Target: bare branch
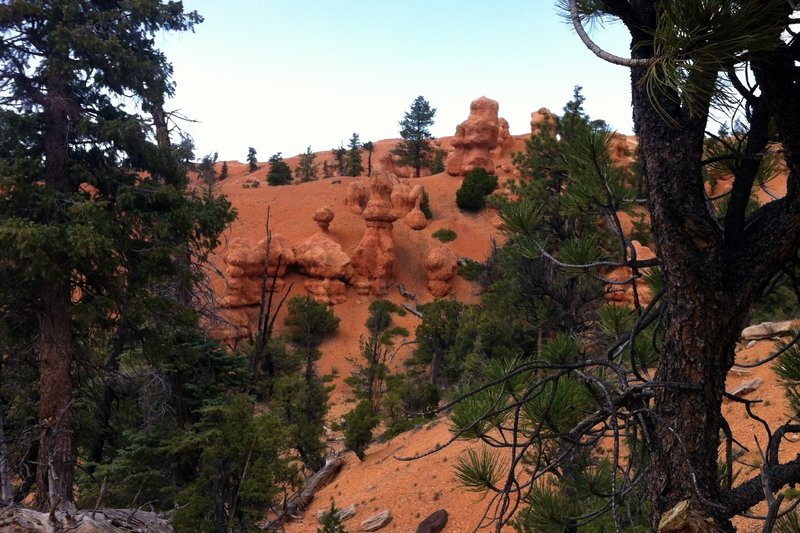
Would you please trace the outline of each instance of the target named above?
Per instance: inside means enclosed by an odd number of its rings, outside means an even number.
[[[618,267],[645,268],[655,267],[660,265],[660,260],[657,258],[646,260],[616,262],[612,261],[598,261],[586,264],[571,264],[565,263],[559,260],[545,250],[538,241],[533,241],[539,252],[557,266],[563,268],[568,269],[587,270],[608,267],[614,268]]]
[[[656,62],[658,58],[643,58],[639,59],[633,58],[626,58],[615,55],[608,52],[599,47],[589,36],[586,32],[582,24],[578,11],[577,0],[569,0],[570,17],[574,27],[578,35],[587,48],[591,51],[598,57],[610,63],[621,66],[630,67],[648,67]]]

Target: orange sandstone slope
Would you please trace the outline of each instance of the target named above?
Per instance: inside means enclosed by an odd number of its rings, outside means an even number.
[[[316,511],[327,507],[333,497],[338,507],[357,504],[357,515],[345,524],[349,530],[357,530],[358,523],[380,510],[389,508],[394,519],[383,531],[414,531],[419,522],[435,510],[445,507],[451,515],[445,531],[469,531],[479,521],[486,505],[480,495],[464,491],[457,484],[452,469],[456,458],[469,444],[458,442],[440,452],[415,461],[397,461],[394,456],[411,456],[449,441],[451,434],[445,420],[440,420],[403,434],[386,443],[376,443],[368,448],[366,461],[361,462],[351,454],[347,454],[345,467],[336,480],[319,494],[302,520],[286,524],[289,532],[317,531]],[[229,177],[218,185],[218,192],[227,195],[237,210],[238,217],[226,234],[226,241],[243,236],[258,241],[264,237],[267,209],[270,215],[270,230],[283,235],[292,243],[300,242],[319,230],[312,217],[317,208],[328,207],[336,214],[329,228],[330,235],[349,254],[357,246],[365,230],[364,220],[345,209],[345,194],[349,183],[360,178],[341,177],[272,188],[264,182],[268,166],[265,162],[252,175],[244,163],[228,162]],[[430,235],[439,228],[451,228],[458,237],[447,245],[459,256],[484,261],[495,243],[503,240],[493,209],[471,214],[460,212],[455,205],[455,193],[462,180],[444,173],[411,180],[411,185],[422,184],[428,193],[433,216],[424,230],[414,231],[399,220],[393,226],[396,257],[393,283],[401,283],[423,303],[433,300],[426,287],[427,279],[423,265],[429,251],[443,244]],[[342,381],[353,369],[348,357],[357,357],[359,337],[364,334],[371,296],[359,296],[348,286],[345,302],[334,306],[333,311],[341,320],[339,330],[320,347],[323,354],[318,366],[320,374],[335,374],[329,420],[337,420],[354,406],[350,387]],[[476,302],[478,298],[475,285],[455,276],[453,295],[464,302]],[[290,272],[286,277],[287,284],[294,282],[291,295],[304,295],[303,276]],[[419,320],[410,314],[395,320],[410,331],[412,339]],[[396,141],[377,141],[373,158],[387,153]],[[398,371],[411,350],[411,346],[399,350],[393,365]],[[385,297],[400,305],[403,301],[396,287],[392,287]],[[242,188],[245,181],[255,178],[262,182],[258,188]],[[330,445],[341,449],[341,433],[333,433]],[[225,249],[224,243],[214,256],[218,267],[224,267],[220,259]],[[216,279],[215,288],[219,295],[224,287],[224,280]],[[287,162],[294,169],[297,158],[288,158]],[[510,169],[510,153],[502,158]]]
[[[332,497],[340,508],[356,503],[358,513],[346,523],[347,530],[358,530],[360,522],[381,510],[390,509],[393,519],[382,531],[414,531],[418,523],[435,510],[445,508],[451,516],[444,532],[471,531],[480,521],[489,501],[458,486],[452,471],[457,457],[472,443],[459,441],[438,452],[413,461],[397,460],[433,449],[452,438],[446,420],[441,419],[381,443],[370,445],[364,462],[347,453],[345,467],[338,477],[320,492],[302,519],[286,525],[287,532],[317,531],[316,512],[328,507]],[[272,188],[264,182],[268,166],[265,162],[256,172],[250,174],[246,164],[228,161],[229,177],[218,185],[218,192],[226,194],[240,214],[225,236],[227,240],[244,237],[258,241],[264,237],[267,210],[270,229],[296,244],[319,231],[311,216],[323,206],[336,213],[328,232],[351,255],[365,231],[365,221],[345,208],[345,194],[349,183],[360,178],[341,177]],[[490,254],[494,242],[502,242],[495,211],[489,209],[476,214],[464,214],[455,207],[455,193],[462,180],[444,173],[410,180],[412,185],[423,184],[428,193],[434,217],[425,229],[416,232],[397,220],[393,229],[396,256],[393,283],[401,283],[423,303],[433,300],[426,287],[426,274],[423,264],[429,250],[442,244],[430,235],[439,228],[451,228],[458,236],[450,245],[457,256],[482,261]],[[342,380],[353,370],[349,357],[357,357],[358,339],[364,332],[371,296],[359,296],[348,286],[346,301],[332,308],[341,321],[339,331],[321,345],[323,355],[318,367],[320,374],[335,374],[329,419],[337,420],[354,405],[351,390]],[[735,370],[729,377],[729,391],[748,378],[759,377],[765,384],[747,397],[768,400],[756,407],[757,414],[776,426],[787,419],[786,403],[769,367],[745,371]],[[741,460],[754,465],[758,462],[755,438],[765,443],[762,427],[746,417],[739,404],[725,404],[724,411],[738,440],[750,449]],[[511,152],[523,150],[525,136],[518,136],[494,159],[501,181],[511,177]],[[452,293],[461,301],[477,302],[476,286],[456,276]],[[771,349],[771,341],[761,341],[737,353],[737,361],[752,362]],[[372,167],[378,169],[396,140],[376,141]],[[304,295],[303,276],[289,272],[285,281],[294,283],[291,295]],[[413,334],[419,319],[410,314],[395,320]],[[736,522],[740,531],[759,531],[759,524],[742,519]],[[772,194],[784,194],[784,179],[779,178],[770,184]],[[411,347],[400,349],[393,364],[399,370]],[[404,301],[393,285],[386,297],[399,304]],[[341,433],[329,434],[331,447],[341,448]],[[740,465],[743,480],[755,475],[758,470]],[[262,182],[259,188],[243,188],[243,184],[252,178]],[[781,451],[787,454],[797,453],[798,446],[789,442]],[[454,138],[439,139],[440,147],[450,150]],[[329,152],[318,154],[317,162],[333,161]],[[216,265],[222,268],[223,244],[215,256]],[[220,277],[213,282],[219,295],[225,287]],[[298,157],[285,159],[294,170]]]

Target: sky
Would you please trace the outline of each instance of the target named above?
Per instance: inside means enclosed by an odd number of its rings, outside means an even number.
[[[632,133],[629,75],[625,68],[607,64],[587,50],[552,0],[184,0],[185,10],[197,10],[206,20],[193,31],[160,35],[157,43],[173,66],[176,94],[166,107],[192,120],[178,125],[195,140],[197,158],[217,151],[221,160],[245,160],[249,146],[256,148],[260,162],[280,151],[287,158],[303,152],[310,146],[315,153],[346,145],[354,132],[365,142],[399,137],[398,122],[420,94],[437,110],[431,132],[436,137],[453,136],[457,125],[467,118],[471,101],[483,95],[499,102],[499,115],[509,121],[511,134],[530,133],[530,114],[544,106],[559,114],[577,85],[582,85],[586,111],[593,118],[606,120],[617,132]],[[629,39],[622,25],[614,22],[591,28],[591,36],[604,48],[624,56]]]

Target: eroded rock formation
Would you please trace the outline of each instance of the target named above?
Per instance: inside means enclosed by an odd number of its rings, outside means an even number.
[[[416,177],[415,167],[399,164],[395,159],[391,152],[388,152],[380,158],[378,164],[378,170],[386,174],[390,174],[403,178],[412,178]],[[429,175],[430,172],[423,168],[421,171],[421,175]]]
[[[555,114],[545,107],[543,107],[538,110],[531,113],[531,119],[530,123],[531,127],[531,133],[536,134],[543,128],[543,124],[547,124],[548,129],[549,128],[553,135],[555,135],[555,130],[557,118]]]
[[[499,118],[498,121],[499,128],[497,146],[490,150],[490,155],[494,158],[499,158],[505,150],[512,148],[513,144],[513,138],[510,134],[510,127],[508,121],[504,118]]]
[[[414,206],[414,201],[411,197],[412,188],[406,180],[398,180],[393,186],[390,196],[390,200],[393,208],[398,219],[402,218],[412,210]]]
[[[494,173],[495,165],[490,152],[499,145],[500,125],[498,114],[499,106],[498,102],[482,96],[471,103],[469,117],[456,128],[455,137],[452,142],[453,150],[448,154],[446,162],[446,170],[448,174],[455,176],[464,175],[474,168],[483,167],[490,173]]]
[[[224,268],[225,291],[219,301],[222,312],[220,318],[209,324],[213,337],[233,345],[239,339],[246,337],[256,322],[264,284],[265,262],[267,251],[267,238],[257,243],[251,239],[237,238],[230,241],[227,251],[223,256]],[[272,234],[269,244],[269,258],[267,265],[266,290],[281,292],[285,286],[284,277],[288,268],[295,263],[295,255],[291,243],[280,234]]]
[[[334,212],[330,208],[324,207],[319,209],[314,213],[313,218],[322,232],[327,233],[330,225],[334,217]]]
[[[236,238],[231,241],[222,259],[226,266],[224,271],[226,286],[221,305],[225,308],[236,308],[260,303],[267,246],[266,238],[257,244],[252,239]],[[287,268],[295,262],[295,257],[291,244],[286,238],[279,234],[273,234],[269,244],[269,260],[267,264],[267,291],[279,291],[283,289],[285,283],[282,278],[285,274]]]
[[[319,302],[329,304],[338,304],[345,301],[345,282],[349,282],[354,279],[355,274],[350,257],[345,253],[340,244],[333,240],[328,232],[328,225],[335,215],[329,208],[323,208],[316,211],[313,218],[319,226],[321,231],[302,241],[294,247],[295,260],[299,271],[313,278],[304,282],[304,286],[312,298]]]
[[[390,196],[390,200],[397,219],[403,219],[407,226],[413,229],[418,230],[424,229],[427,225],[427,220],[422,212],[420,208],[424,193],[424,188],[421,184],[412,186],[405,180],[398,180],[394,185]]]
[[[348,280],[354,276],[350,258],[343,250],[340,245],[323,232],[318,232],[297,244],[294,249],[297,268],[300,272],[314,278],[326,278]]]
[[[345,204],[348,209],[348,211],[356,215],[361,215],[366,205],[369,195],[364,183],[360,181],[354,181],[349,184],[346,193]]]
[[[448,246],[442,246],[431,250],[424,264],[427,274],[428,281],[427,286],[430,293],[436,297],[444,297],[452,290],[452,281],[457,271],[457,256]]]
[[[362,215],[367,227],[363,237],[352,255],[352,264],[361,279],[354,284],[357,293],[363,294],[367,286],[373,294],[380,296],[386,294],[395,261],[394,240],[392,233],[393,223],[397,218],[396,212],[391,202],[392,180],[385,175],[379,175],[372,178],[370,184],[371,194]]]
[[[637,297],[640,304],[644,306],[648,305],[652,299],[652,292],[647,284],[639,280],[636,287],[636,293],[634,293],[631,283],[621,284],[609,284],[606,288],[606,300],[628,305],[632,305]],[[605,276],[609,280],[617,282],[623,282],[631,279],[633,273],[631,268],[627,267],[617,267]],[[630,241],[636,253],[636,260],[647,260],[655,257],[654,252],[648,247],[643,245],[636,240]]]
[[[423,230],[427,225],[427,219],[421,209],[422,197],[421,195],[416,198],[413,209],[406,214],[404,218],[404,221],[409,228],[416,230]]]
[[[338,279],[325,278],[323,279],[312,279],[304,281],[304,286],[311,298],[320,303],[335,305],[345,302],[347,298],[345,293],[346,287],[345,283]]]

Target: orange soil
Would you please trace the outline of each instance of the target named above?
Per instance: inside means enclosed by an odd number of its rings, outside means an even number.
[[[456,459],[470,444],[459,440],[440,452],[415,461],[398,461],[394,456],[411,456],[448,441],[451,434],[446,420],[439,420],[385,442],[369,446],[364,463],[348,453],[346,466],[338,477],[319,493],[302,520],[288,523],[287,532],[314,532],[318,526],[314,513],[328,506],[332,497],[340,508],[355,503],[358,507],[356,517],[346,523],[348,530],[357,530],[360,521],[383,509],[390,509],[394,520],[382,531],[413,531],[420,520],[439,508],[444,508],[451,514],[445,532],[471,531],[478,523],[489,500],[459,487],[452,470]],[[244,163],[228,162],[229,177],[219,185],[217,191],[226,194],[240,215],[226,234],[226,238],[243,237],[259,240],[264,237],[267,209],[270,213],[269,228],[296,243],[318,231],[311,215],[320,207],[329,206],[336,215],[330,226],[331,237],[339,242],[347,253],[351,253],[360,240],[365,227],[362,219],[349,213],[343,205],[347,184],[357,178],[339,177],[290,186],[270,187],[264,182],[268,165],[262,162],[260,169],[251,174]],[[441,174],[412,180],[424,185],[429,194],[434,217],[423,231],[412,231],[400,220],[393,225],[396,247],[395,280],[417,295],[420,303],[433,300],[426,288],[426,275],[422,264],[430,249],[442,244],[430,236],[438,228],[447,227],[457,232],[457,239],[449,245],[459,257],[465,256],[480,261],[488,256],[495,241],[502,242],[502,233],[495,227],[496,213],[490,209],[474,215],[461,213],[455,206],[454,197],[462,179]],[[323,343],[319,372],[336,374],[331,402],[330,420],[337,420],[354,405],[350,388],[342,381],[353,369],[349,357],[357,355],[359,337],[363,334],[370,298],[358,296],[348,287],[347,301],[332,308],[341,321],[339,331]],[[740,375],[735,368],[729,377],[728,390],[750,377],[761,377],[765,383],[747,398],[765,400],[754,409],[774,427],[788,419],[783,393],[768,365]],[[737,439],[750,450],[741,460],[753,464],[758,456],[755,438],[764,446],[766,439],[762,425],[746,417],[742,404],[726,403],[722,409]],[[754,347],[738,352],[737,362],[751,362],[768,353],[772,345],[770,341],[760,341]],[[478,300],[475,286],[456,276],[454,292],[460,300],[470,302]],[[372,168],[379,168],[379,159],[395,144],[395,140],[375,142]],[[510,149],[497,166],[501,181],[510,176]],[[395,321],[410,330],[412,339],[418,319],[410,314]],[[292,295],[305,295],[300,274],[289,274],[286,279],[295,282]],[[739,518],[736,523],[740,531],[760,531],[760,524]],[[782,457],[791,457],[800,450],[798,443],[784,442]],[[784,194],[784,179],[769,182],[776,194]],[[241,185],[250,177],[262,182],[261,187],[244,189]],[[755,469],[741,466],[742,472],[738,480],[748,479],[757,473]],[[410,354],[410,346],[398,351],[395,367]],[[403,301],[394,287],[386,297],[399,305]],[[340,434],[332,434],[332,447],[341,448]],[[522,150],[524,135],[515,140],[513,151]],[[333,163],[329,152],[316,157],[321,168],[323,158]],[[218,292],[224,287],[222,279],[216,279],[213,284]],[[224,244],[215,255],[220,267]],[[448,148],[451,138],[439,140],[443,148]],[[294,170],[297,157],[285,159]]]

